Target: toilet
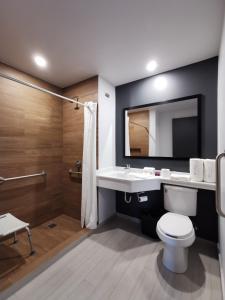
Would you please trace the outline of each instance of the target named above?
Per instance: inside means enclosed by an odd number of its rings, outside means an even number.
[[[173,272],[179,273],[183,273],[187,270],[188,264],[188,248],[194,243],[195,239],[195,233],[193,225],[189,217],[187,216],[196,216],[197,206],[197,189],[187,188],[169,185],[164,185],[164,207],[168,212],[163,215],[159,220],[157,224],[156,230],[159,237],[164,243],[163,256],[163,265],[168,269]]]

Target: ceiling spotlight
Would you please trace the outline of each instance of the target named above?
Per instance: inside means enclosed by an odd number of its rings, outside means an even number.
[[[39,67],[44,68],[47,66],[47,62],[45,58],[39,55],[35,55],[34,57],[34,61]]]
[[[154,60],[152,60],[149,62],[148,63],[146,66],[147,71],[152,72],[156,69],[158,65],[156,61]]]
[[[167,86],[167,79],[163,76],[157,76],[155,79],[154,83],[154,87],[158,90],[160,91],[164,90]]]

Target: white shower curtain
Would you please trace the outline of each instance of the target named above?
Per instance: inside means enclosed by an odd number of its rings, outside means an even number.
[[[82,193],[81,216],[81,226],[83,227],[85,226],[90,229],[95,229],[97,226],[97,201],[96,178],[96,121],[97,107],[97,103],[91,102],[85,102],[86,106],[84,108],[84,131],[83,154],[82,177]]]

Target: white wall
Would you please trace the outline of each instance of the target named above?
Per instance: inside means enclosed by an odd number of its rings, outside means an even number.
[[[99,76],[98,81],[98,150],[99,156],[98,163],[98,168],[105,168],[115,166],[115,102],[115,87]],[[99,223],[101,223],[111,216],[116,213],[116,194],[113,190],[98,188],[98,213]],[[109,94],[109,97],[105,96]]]
[[[150,109],[149,112],[149,156],[156,156],[157,154],[158,137],[157,134],[157,113],[154,109]]]
[[[98,127],[99,125],[98,134],[98,143],[99,159],[98,163],[100,168],[104,168],[108,167],[115,166],[115,88],[109,83],[103,79],[104,78],[99,77],[98,84]],[[109,98],[105,95],[108,94]]]
[[[218,81],[218,153],[224,152],[225,148],[225,81],[225,27],[225,23],[224,23],[219,58]],[[225,283],[225,277],[224,279],[225,271],[225,219],[220,217],[219,220],[219,245],[220,249],[221,267],[222,274],[223,276],[222,281],[224,296],[225,300],[225,289],[224,291]],[[225,184],[223,179],[222,182],[222,191],[221,195],[222,199],[222,206],[224,212],[225,210]],[[223,161],[221,178],[225,179],[225,164]]]

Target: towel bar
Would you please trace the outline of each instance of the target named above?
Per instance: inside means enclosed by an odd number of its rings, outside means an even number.
[[[70,175],[75,174],[82,174],[82,172],[78,171],[73,171],[72,169],[68,169],[70,170],[68,171]]]
[[[43,170],[41,173],[39,173],[28,175],[13,177],[8,178],[0,177],[0,184],[1,184],[8,181],[17,180],[28,178],[40,176],[44,176],[47,175],[46,171]]]

